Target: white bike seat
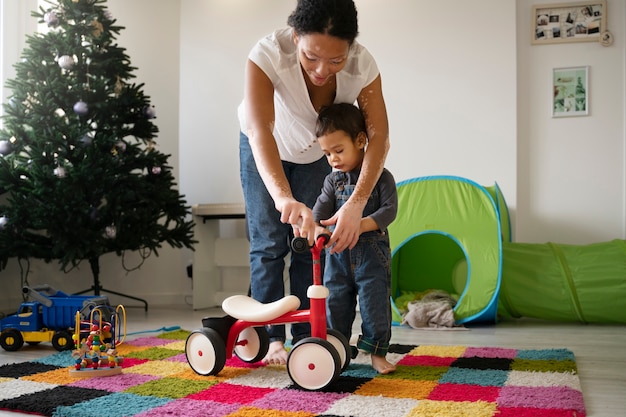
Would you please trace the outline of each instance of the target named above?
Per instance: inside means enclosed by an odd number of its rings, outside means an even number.
[[[300,305],[300,301],[298,297],[294,295],[289,295],[272,303],[262,303],[250,297],[242,295],[234,295],[225,299],[222,304],[222,308],[225,313],[237,319],[253,322],[267,322],[277,318],[288,312],[294,311],[298,309]]]

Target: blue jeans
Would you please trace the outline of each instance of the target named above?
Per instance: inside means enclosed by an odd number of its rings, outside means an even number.
[[[324,274],[324,284],[329,290],[330,294],[327,300],[327,318],[329,327],[338,330],[350,341],[352,327],[356,313],[357,295],[362,322],[362,332],[357,343],[358,348],[373,354],[384,356],[387,352],[391,335],[391,307],[390,303],[391,257],[388,234],[376,231],[361,234],[357,245],[351,250],[347,249],[337,255],[327,252]]]
[[[240,133],[240,174],[246,209],[246,218],[250,244],[251,294],[254,299],[264,303],[273,302],[285,296],[283,274],[285,266],[285,257],[291,252],[290,243],[293,237],[292,226],[281,222],[279,213],[258,172],[251,149],[248,138],[244,133]],[[312,208],[322,188],[324,179],[331,169],[324,156],[312,164],[296,164],[283,161],[282,165],[294,198]],[[313,266],[310,251],[301,254],[291,253],[289,272],[290,293],[300,297],[302,309],[309,309],[307,290],[312,283]],[[292,324],[291,331],[294,343],[301,339],[310,335],[310,325],[306,323]],[[286,334],[284,325],[268,326],[270,341],[286,341]]]

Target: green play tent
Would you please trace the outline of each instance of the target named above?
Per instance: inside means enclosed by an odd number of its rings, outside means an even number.
[[[402,320],[397,304],[398,299],[406,294],[419,293],[434,289],[442,290],[459,298],[453,312],[458,325],[476,322],[496,322],[498,317],[527,317],[549,320],[606,323],[626,323],[626,241],[620,239],[584,245],[522,243],[512,242],[508,208],[498,185],[485,187],[465,178],[450,176],[433,176],[410,179],[397,184],[399,202],[397,218],[389,227],[392,256],[391,298],[395,324]]]
[[[395,301],[404,294],[439,289],[459,297],[453,312],[458,324],[473,322],[495,322],[497,313],[502,264],[502,242],[510,240],[510,230],[508,209],[498,186],[484,187],[468,179],[454,176],[432,176],[410,179],[397,184],[399,205],[396,219],[389,227],[389,231],[392,254],[392,306],[394,310],[394,323],[399,319]]]

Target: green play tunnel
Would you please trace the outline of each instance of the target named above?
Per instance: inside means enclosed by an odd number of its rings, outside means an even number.
[[[510,243],[503,244],[503,264],[499,311],[503,317],[530,317],[558,321],[576,321],[590,323],[626,323],[626,240],[615,240],[585,245]]]

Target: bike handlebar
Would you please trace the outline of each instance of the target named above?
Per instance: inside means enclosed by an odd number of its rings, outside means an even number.
[[[296,237],[292,239],[291,246],[293,251],[297,253],[303,253],[308,250],[314,247],[318,247],[319,249],[323,248],[330,239],[329,235],[324,233],[316,237],[315,243],[313,246],[309,246],[307,238],[301,237]]]

